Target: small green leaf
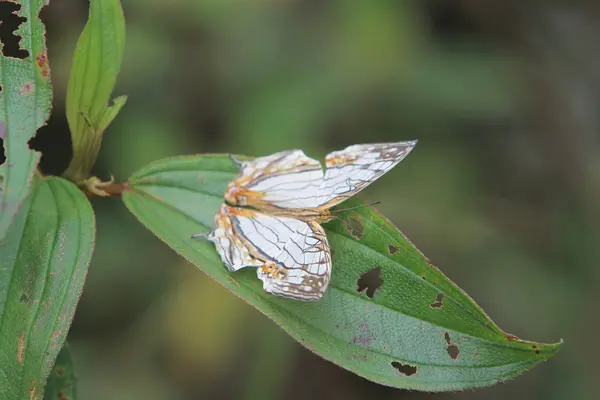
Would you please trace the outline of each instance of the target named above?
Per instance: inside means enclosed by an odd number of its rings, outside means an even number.
[[[71,132],[73,147],[73,158],[64,175],[76,183],[87,178],[99,152],[103,133],[125,103],[126,96],[115,98],[113,106],[109,106],[110,96],[114,88],[121,64],[124,49],[125,31],[125,22],[120,0],[91,0],[90,5],[89,18],[76,46],[70,75],[67,87],[66,106],[66,115]]]
[[[120,110],[125,104],[127,100],[127,96],[120,96],[112,100],[114,105],[107,107],[104,114],[99,122],[99,129],[102,133],[106,129],[118,114]]]
[[[65,341],[65,344],[61,350],[57,358],[51,373],[48,379],[44,395],[44,400],[74,400],[77,398],[76,393],[76,377],[69,345]]]
[[[33,189],[21,208],[0,248],[0,399],[40,399],[48,376],[68,332],[83,285],[94,246],[95,226],[93,211],[89,202],[78,188],[66,180],[54,177],[46,179],[36,178]]]
[[[560,344],[542,344],[520,340],[505,333],[493,323],[474,301],[440,272],[386,219],[371,208],[364,207],[340,213],[340,219],[324,225],[332,248],[333,264],[332,280],[326,295],[318,302],[304,302],[280,298],[265,293],[254,269],[247,269],[230,274],[223,265],[212,244],[205,241],[191,239],[191,234],[210,231],[226,187],[238,171],[227,156],[214,155],[166,159],[148,165],[131,178],[128,190],[123,193],[123,200],[132,213],[157,236],[224,286],[268,316],[302,344],[321,356],[365,378],[388,386],[430,391],[457,390],[486,386],[514,377],[556,354]],[[341,206],[346,208],[362,203],[352,199]]]
[[[30,188],[32,177],[40,158],[40,154],[29,149],[28,142],[49,117],[52,98],[52,90],[50,82],[50,71],[45,43],[44,26],[38,16],[45,0],[22,0],[16,15],[28,19],[21,24],[14,34],[21,36],[20,46],[30,54],[24,60],[4,56],[2,47],[0,43],[0,136],[4,141],[6,160],[0,167],[0,241],[5,236],[9,226]]]

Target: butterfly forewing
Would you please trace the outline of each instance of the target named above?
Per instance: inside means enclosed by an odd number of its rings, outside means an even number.
[[[384,174],[404,159],[415,146],[416,140],[407,142],[387,143],[360,145],[353,145],[343,150],[330,153],[326,158],[326,170],[322,185],[319,190],[317,202],[321,208],[330,208],[353,196]]]
[[[252,206],[262,210],[267,210],[272,208],[291,209],[313,208],[317,206],[317,195],[323,179],[323,173],[321,165],[318,161],[308,157],[300,150],[291,150],[264,157],[258,158],[252,161],[243,163],[238,177],[229,186],[235,190],[228,190],[225,198],[233,204],[245,203],[239,197],[247,199],[245,205]],[[236,200],[230,197],[235,194]]]

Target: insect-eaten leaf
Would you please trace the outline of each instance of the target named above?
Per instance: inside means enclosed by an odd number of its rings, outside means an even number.
[[[69,80],[67,85],[66,108],[67,119],[71,133],[73,149],[73,158],[64,175],[73,181],[79,183],[89,177],[89,173],[96,160],[100,147],[103,133],[116,116],[126,101],[126,95],[113,99],[113,105],[108,105],[120,68],[124,49],[125,31],[125,23],[120,0],[91,0],[90,5],[89,18],[76,46]]]
[[[65,341],[65,344],[61,350],[57,358],[51,373],[48,379],[44,395],[44,400],[74,400],[77,398],[76,393],[76,378],[70,347]]]
[[[40,159],[40,154],[30,149],[28,145],[29,140],[35,136],[37,130],[44,125],[49,117],[52,99],[52,90],[50,82],[50,74],[45,39],[44,26],[38,16],[45,1],[41,0],[21,1],[16,14],[24,20],[14,34],[24,39],[19,42],[28,55],[23,59],[8,57],[0,49],[0,137],[3,141],[6,159],[0,166],[0,242],[6,234],[20,206],[30,189],[33,175]]]
[[[303,345],[321,356],[361,376],[384,385],[426,391],[446,391],[488,386],[514,377],[556,354],[561,343],[544,344],[512,339],[491,321],[476,303],[437,269],[431,266],[423,255],[384,217],[371,207],[361,207],[339,213],[339,218],[325,225],[333,255],[332,281],[325,296],[320,301],[304,302],[276,297],[265,293],[254,269],[249,268],[233,273],[227,271],[211,243],[191,238],[192,234],[212,230],[215,215],[223,200],[224,191],[237,172],[235,164],[225,154],[174,158],[158,161],[143,168],[130,179],[128,189],[123,194],[124,203],[144,225],[176,251],[224,286],[269,317]],[[362,293],[361,278],[373,270],[378,272],[378,285],[370,296]],[[352,207],[361,204],[358,200],[348,200],[340,208]],[[357,237],[355,229],[348,229],[349,223],[357,226],[359,221],[362,233]],[[443,307],[430,307],[442,298],[443,293]]]
[[[0,399],[41,399],[46,381],[67,334],[81,293],[94,245],[95,225],[93,213],[89,201],[75,185],[61,178],[52,177],[45,179],[36,177],[31,193],[24,202],[0,248]]]

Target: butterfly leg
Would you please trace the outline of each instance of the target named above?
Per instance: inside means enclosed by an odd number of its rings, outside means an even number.
[[[203,239],[211,240],[214,238],[213,233],[214,232],[210,232],[208,233],[199,233],[191,235],[191,238],[194,239],[200,238]]]

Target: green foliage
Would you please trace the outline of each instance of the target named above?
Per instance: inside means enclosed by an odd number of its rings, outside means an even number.
[[[75,154],[64,176],[70,180],[35,175],[40,155],[28,149],[28,141],[48,118],[51,102],[51,87],[43,26],[38,17],[43,0],[22,0],[19,15],[30,19],[16,31],[29,55],[24,61],[0,56],[0,134],[5,140],[7,160],[0,168],[0,399],[75,398],[75,375],[69,347],[63,347],[83,286],[94,245],[95,218],[90,204],[80,188],[85,187],[91,195],[122,195],[125,205],[151,232],[222,285],[273,320],[297,341],[322,357],[372,381],[392,387],[432,391],[458,390],[492,385],[514,377],[556,354],[561,344],[544,344],[520,340],[497,327],[476,303],[437,269],[384,217],[371,208],[338,209],[337,219],[325,225],[332,249],[333,273],[330,287],[324,298],[316,302],[294,301],[266,294],[253,269],[228,273],[211,243],[191,238],[192,234],[210,231],[226,187],[238,170],[227,156],[213,155],[172,158],[153,162],[134,174],[127,184],[104,183],[89,174],[99,152],[103,134],[126,102],[126,96],[118,97],[109,105],[123,56],[125,21],[119,0],[91,0],[89,18],[77,44],[67,88],[66,111]],[[257,99],[254,89],[249,97],[251,119],[241,111],[240,124],[266,139],[286,139],[278,133],[292,120],[310,120],[329,104],[356,97],[344,91],[345,81],[333,70],[321,80],[319,101],[308,110],[295,103],[308,104],[315,98],[314,87],[305,85],[304,79],[314,83],[315,77],[301,72],[294,83],[283,77]],[[359,12],[348,13],[341,30],[394,28],[387,9],[362,5]],[[390,57],[360,75],[360,87],[367,87],[380,78],[385,83],[398,64]],[[372,47],[367,43],[354,43],[337,55],[348,61],[361,63]],[[430,81],[430,73],[405,65],[409,76]],[[264,119],[276,105],[285,110],[278,118]],[[271,349],[278,339],[264,336],[264,349]],[[439,95],[421,91],[423,103]],[[343,204],[344,208],[362,204],[354,199]],[[479,101],[471,99],[465,108],[472,109]],[[263,389],[259,383],[251,391],[256,393]],[[449,88],[448,96],[457,94],[456,88]],[[391,30],[382,36],[396,37]],[[298,124],[295,135],[305,129]],[[502,101],[490,108],[503,108]]]
[[[71,72],[67,87],[66,112],[73,145],[73,158],[64,175],[74,182],[80,182],[88,178],[90,170],[95,163],[100,147],[103,132],[116,116],[126,101],[126,96],[121,96],[115,99],[111,106],[109,102],[120,68],[124,49],[125,31],[125,23],[122,9],[119,0],[91,0],[89,18],[76,46]]]
[[[52,98],[52,91],[50,81],[50,72],[44,33],[44,27],[38,16],[44,0],[22,0],[17,15],[28,19],[27,23],[21,23],[15,34],[21,36],[20,46],[29,52],[25,59],[18,59],[4,56],[0,48],[0,138],[4,139],[6,162],[0,166],[0,241],[6,234],[9,226],[30,188],[32,177],[40,158],[40,154],[29,149],[28,142],[49,117]]]
[[[264,292],[253,268],[231,274],[225,269],[211,243],[191,239],[192,233],[210,231],[227,185],[235,176],[237,169],[227,156],[198,156],[167,159],[155,162],[133,175],[122,197],[128,208],[150,230],[175,250],[225,287],[268,316],[299,342],[321,356],[363,377],[388,386],[430,391],[457,390],[491,385],[514,377],[554,355],[559,350],[559,344],[542,344],[520,340],[501,331],[471,299],[436,268],[388,221],[374,210],[366,207],[340,213],[338,219],[326,225],[333,256],[333,271],[331,284],[324,298],[316,302],[289,301]],[[358,206],[359,201],[347,201],[342,207]]]
[[[1,246],[0,261],[0,350],[0,399],[41,398],[46,380],[68,332],[83,286],[94,245],[95,223],[90,203],[76,186],[61,178],[51,177],[46,179],[37,177],[30,195],[22,206]]]
[[[70,348],[66,342],[58,356],[54,365],[54,367],[48,379],[47,386],[44,395],[44,400],[74,400],[77,398],[76,393],[76,378]]]

